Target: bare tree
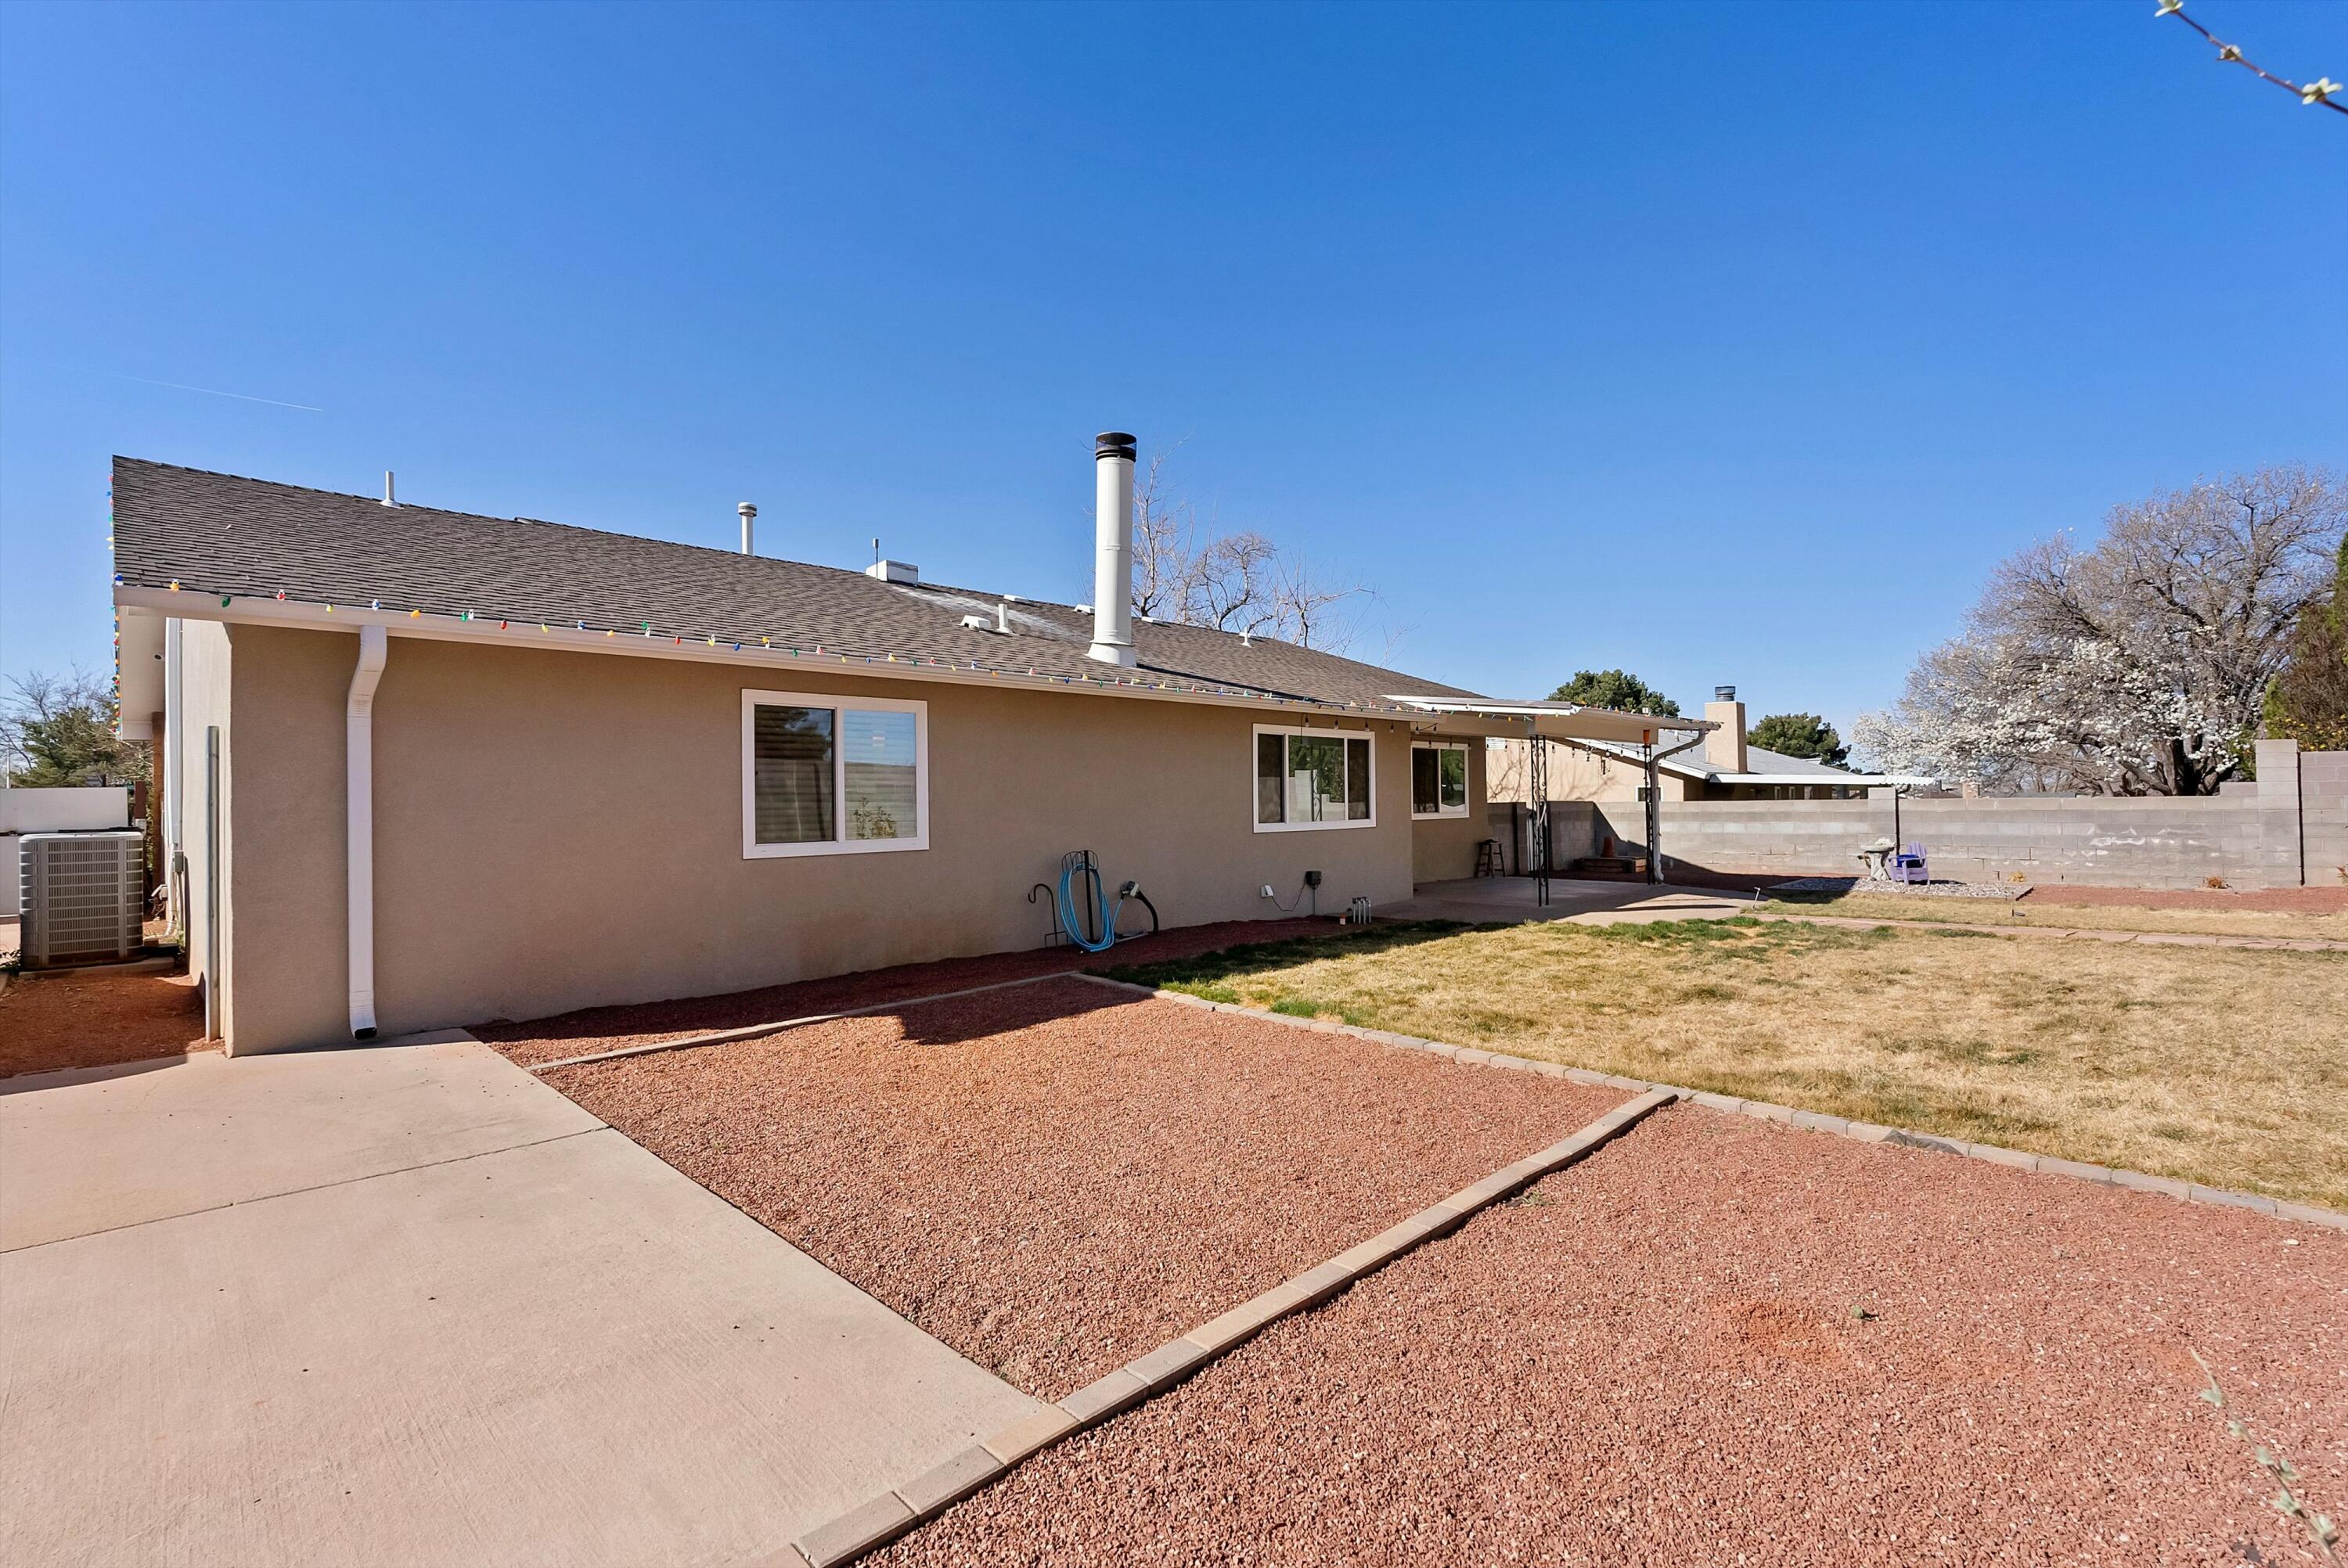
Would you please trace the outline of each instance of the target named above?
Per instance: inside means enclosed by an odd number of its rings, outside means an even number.
[[[1134,612],[1151,619],[1270,638],[1336,652],[1350,645],[1358,629],[1335,607],[1375,597],[1359,585],[1335,586],[1314,577],[1303,557],[1285,555],[1265,535],[1251,529],[1214,535],[1202,540],[1193,505],[1172,491],[1168,467],[1176,446],[1152,455],[1134,497]]]

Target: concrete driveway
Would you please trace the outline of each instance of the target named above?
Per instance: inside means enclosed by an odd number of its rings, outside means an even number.
[[[0,1081],[0,1538],[11,1561],[49,1563],[786,1564],[794,1536],[1037,1407],[486,1048],[460,1037],[231,1061],[216,1055]]]

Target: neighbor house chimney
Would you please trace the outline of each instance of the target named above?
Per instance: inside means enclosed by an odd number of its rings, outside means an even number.
[[[1130,433],[1108,432],[1097,436],[1097,564],[1094,600],[1095,633],[1089,658],[1129,668],[1138,661],[1132,637],[1131,589],[1132,509],[1136,439]]]
[[[1713,702],[1706,703],[1704,717],[1722,726],[1705,733],[1703,753],[1707,764],[1730,773],[1747,772],[1745,711],[1734,686],[1716,686]]]
[[[747,555],[753,554],[754,523],[758,509],[755,504],[746,501],[738,504],[736,509],[741,520],[741,538],[740,553]]]

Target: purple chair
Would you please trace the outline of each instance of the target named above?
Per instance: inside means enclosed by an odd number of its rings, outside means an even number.
[[[1920,843],[1910,842],[1905,849],[1888,857],[1887,871],[1890,880],[1907,884],[1921,885],[1929,883],[1930,879],[1924,846]]]

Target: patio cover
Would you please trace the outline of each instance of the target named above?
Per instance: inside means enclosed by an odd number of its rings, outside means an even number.
[[[1522,738],[1529,733],[1560,740],[1594,740],[1642,745],[1656,744],[1665,730],[1698,733],[1719,727],[1711,721],[1608,710],[1566,702],[1442,696],[1391,695],[1386,701],[1435,716],[1438,733]]]

